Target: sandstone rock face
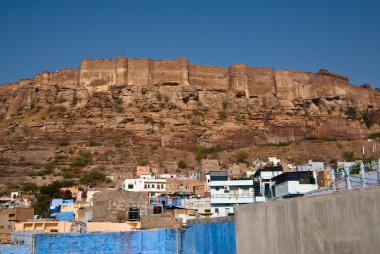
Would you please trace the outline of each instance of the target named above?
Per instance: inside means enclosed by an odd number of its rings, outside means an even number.
[[[80,129],[107,128],[130,131],[134,136],[136,142],[161,145],[165,136],[165,146],[179,147],[196,145],[213,146],[246,146],[300,140],[310,136],[329,138],[348,139],[363,138],[373,132],[380,132],[377,114],[380,103],[380,90],[372,90],[368,84],[361,87],[350,85],[347,77],[324,70],[315,73],[252,67],[240,63],[227,68],[207,66],[193,65],[186,59],[159,60],[143,59],[129,59],[121,57],[114,59],[83,60],[78,69],[65,69],[55,73],[44,72],[31,79],[24,79],[17,83],[0,86],[0,114],[3,124],[7,125],[9,134],[28,126],[36,132],[44,133],[54,131],[68,132]],[[24,124],[29,121],[42,123],[42,126]],[[55,122],[54,126],[47,123]]]

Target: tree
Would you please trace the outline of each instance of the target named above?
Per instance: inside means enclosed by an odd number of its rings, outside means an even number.
[[[79,180],[80,182],[80,183],[88,185],[95,185],[99,183],[107,181],[106,180],[106,175],[102,173],[95,170],[93,170],[81,176]]]
[[[347,110],[347,112],[348,118],[353,119],[355,119],[357,115],[357,111],[355,107],[349,106]]]
[[[221,111],[218,113],[219,119],[223,121],[227,119],[228,115],[229,114],[225,111]]]
[[[22,190],[25,192],[29,192],[34,193],[38,191],[39,189],[39,188],[36,183],[30,182],[25,182],[23,183],[22,184]]]
[[[92,160],[92,156],[90,152],[86,151],[81,151],[74,159],[71,164],[72,167],[84,167],[88,165],[91,161]]]
[[[53,181],[52,183],[48,185],[44,185],[40,187],[40,194],[50,196],[48,197],[54,198],[59,196],[60,188],[64,187],[63,186],[62,182],[58,181]]]
[[[369,129],[373,126],[374,122],[372,114],[367,110],[362,113],[362,117],[363,121],[368,129]]]
[[[244,151],[241,151],[239,152],[235,155],[237,163],[238,162],[244,163],[248,162],[246,160],[248,159],[249,155],[248,153]]]
[[[187,167],[187,165],[186,161],[182,160],[181,160],[177,163],[178,167],[178,168],[183,169]]]
[[[49,208],[51,200],[51,197],[47,195],[42,194],[38,194],[35,201],[33,202],[32,206],[34,209],[34,214],[38,215],[41,217],[47,217],[49,213]]]
[[[64,190],[66,191],[61,191],[57,194],[60,195],[57,197],[64,199],[70,199],[74,198],[72,196],[72,194],[70,190]]]

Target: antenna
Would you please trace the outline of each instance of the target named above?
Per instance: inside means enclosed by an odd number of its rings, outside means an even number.
[[[121,50],[121,56],[124,56],[125,49],[123,47]]]

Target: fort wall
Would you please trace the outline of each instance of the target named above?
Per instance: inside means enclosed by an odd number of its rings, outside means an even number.
[[[107,92],[112,85],[126,85],[142,87],[154,85],[160,87],[166,87],[162,91],[169,89],[173,86],[190,86],[200,92],[200,99],[208,97],[204,93],[210,91],[214,93],[226,93],[238,99],[231,100],[235,103],[246,103],[247,99],[265,98],[269,100],[290,101],[297,99],[308,99],[312,98],[338,96],[342,98],[357,101],[359,107],[365,108],[369,105],[375,107],[380,101],[380,92],[371,90],[369,86],[359,87],[350,85],[347,77],[322,70],[316,73],[287,70],[275,70],[268,68],[249,67],[244,64],[236,64],[229,67],[221,67],[194,65],[189,65],[189,60],[185,58],[164,60],[138,59],[129,59],[122,57],[114,59],[105,59],[83,60],[78,69],[66,69],[56,72],[44,72],[31,79],[25,79],[18,82],[21,87],[33,85],[47,90],[53,85],[57,85],[61,88],[75,89],[76,86],[87,90],[90,95],[97,92]]]

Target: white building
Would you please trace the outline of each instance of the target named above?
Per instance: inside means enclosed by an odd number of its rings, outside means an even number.
[[[142,178],[132,179],[125,179],[123,183],[122,189],[126,191],[143,192],[148,192],[150,198],[151,197],[155,196],[158,194],[165,193],[166,191],[166,185],[167,179],[157,179],[154,177],[148,177],[145,175],[143,175]]]
[[[257,170],[253,176],[254,181],[255,195],[255,202],[264,202],[269,200],[273,198],[273,193],[272,187],[274,184],[272,179],[277,176],[283,173],[283,170],[281,166],[267,166],[265,167]]]
[[[228,180],[227,171],[210,171],[210,194],[211,212],[213,217],[227,216],[232,213],[234,213],[234,206],[241,204],[254,203],[254,196],[253,181],[252,179],[248,179]]]
[[[274,183],[275,181],[274,189],[275,199],[282,199],[300,196],[302,196],[308,192],[313,191],[318,189],[318,187],[316,179],[316,175],[315,171],[304,171],[300,172],[286,172],[273,178]]]
[[[308,163],[300,166],[297,166],[297,171],[304,171],[313,170],[317,172],[325,170],[324,169],[324,162],[317,162],[310,160],[309,159]]]

